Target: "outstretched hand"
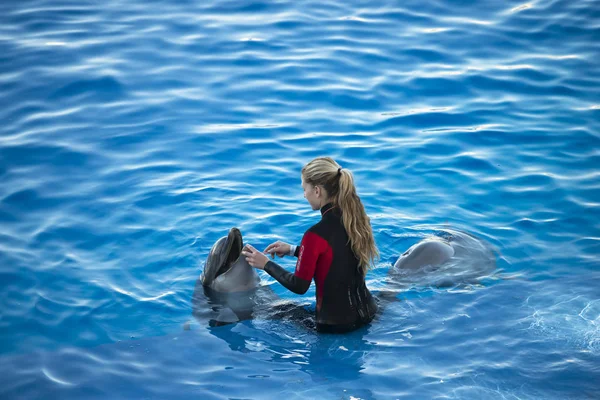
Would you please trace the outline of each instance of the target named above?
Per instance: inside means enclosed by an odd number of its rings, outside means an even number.
[[[251,245],[247,243],[242,250],[242,255],[246,256],[246,261],[253,267],[262,270],[268,261],[269,261],[267,256],[260,252]]]
[[[280,257],[284,257],[284,256],[289,254],[291,247],[290,245],[281,241],[277,241],[277,242],[270,244],[263,252],[271,254],[272,258],[276,255]]]

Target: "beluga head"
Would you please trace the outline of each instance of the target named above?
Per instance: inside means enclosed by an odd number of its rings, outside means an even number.
[[[454,248],[448,243],[438,240],[426,240],[418,243],[409,248],[409,249],[398,258],[394,266],[395,270],[416,270],[426,266],[436,266],[444,263],[451,259],[455,253]]]
[[[211,249],[207,259],[200,279],[204,287],[219,293],[229,293],[249,291],[258,288],[260,282],[260,278],[254,268],[248,264],[244,256],[242,256],[243,240],[240,230],[234,227],[230,229],[228,235],[217,240]]]

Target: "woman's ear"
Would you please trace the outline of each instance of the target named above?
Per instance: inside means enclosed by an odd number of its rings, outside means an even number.
[[[318,199],[320,197],[321,193],[321,188],[319,186],[315,186],[315,193]]]

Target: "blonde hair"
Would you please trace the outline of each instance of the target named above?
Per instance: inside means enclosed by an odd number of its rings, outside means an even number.
[[[379,253],[375,243],[370,220],[359,197],[356,192],[353,176],[349,170],[341,168],[339,164],[329,157],[317,157],[303,167],[302,174],[304,181],[314,186],[320,186],[324,188],[335,206],[341,210],[343,225],[348,235],[352,250],[359,261],[359,265],[364,276],[379,257]]]

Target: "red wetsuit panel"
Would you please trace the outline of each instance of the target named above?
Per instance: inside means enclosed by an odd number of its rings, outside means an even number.
[[[302,279],[310,281],[314,278],[317,290],[317,310],[320,309],[323,294],[325,278],[329,271],[333,257],[333,252],[331,247],[325,239],[313,232],[309,231],[303,237],[298,256],[299,257],[296,266],[295,275]]]

